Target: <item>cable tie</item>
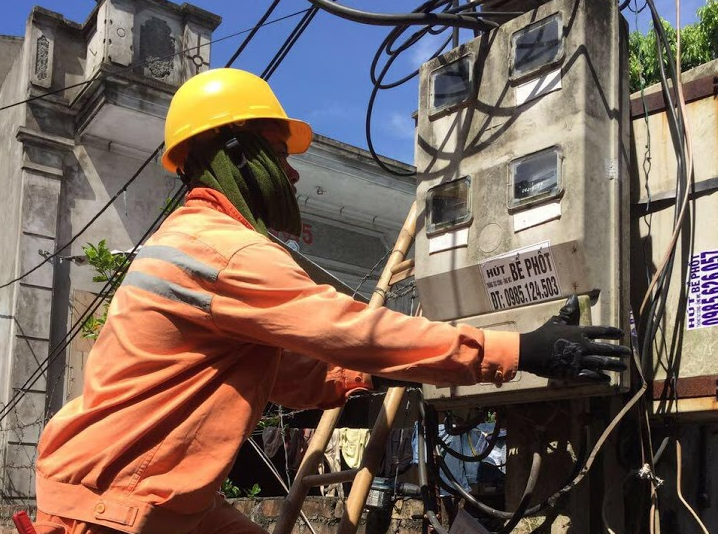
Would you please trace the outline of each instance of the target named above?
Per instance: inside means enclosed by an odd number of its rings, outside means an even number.
[[[658,477],[653,473],[649,464],[645,463],[637,472],[638,478],[645,480],[649,480],[654,483],[657,488],[663,485],[664,480]]]

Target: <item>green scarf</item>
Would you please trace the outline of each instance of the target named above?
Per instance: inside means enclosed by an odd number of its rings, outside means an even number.
[[[301,219],[298,204],[292,186],[277,157],[261,135],[251,132],[234,132],[234,136],[240,146],[236,147],[222,143],[211,149],[206,160],[195,161],[193,173],[189,177],[191,184],[201,184],[224,194],[237,209],[258,232],[266,236],[268,228],[278,231],[283,231],[295,236],[301,233]]]

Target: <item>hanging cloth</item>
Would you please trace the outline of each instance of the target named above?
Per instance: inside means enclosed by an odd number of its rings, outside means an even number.
[[[349,468],[355,469],[360,466],[364,451],[368,442],[370,434],[370,429],[364,429],[342,428],[340,434],[340,444],[342,457]]]

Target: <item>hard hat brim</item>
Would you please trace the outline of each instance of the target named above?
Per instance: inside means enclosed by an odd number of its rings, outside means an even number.
[[[303,121],[295,119],[286,119],[289,129],[289,137],[287,140],[287,149],[289,154],[300,154],[306,152],[311,144],[313,135],[311,126],[307,123]]]

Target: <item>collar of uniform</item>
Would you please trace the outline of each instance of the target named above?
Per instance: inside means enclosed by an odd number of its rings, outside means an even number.
[[[185,205],[189,206],[196,205],[203,205],[208,206],[229,216],[236,220],[244,226],[251,230],[256,231],[253,227],[238,211],[225,195],[213,189],[204,187],[194,187],[186,196]]]

